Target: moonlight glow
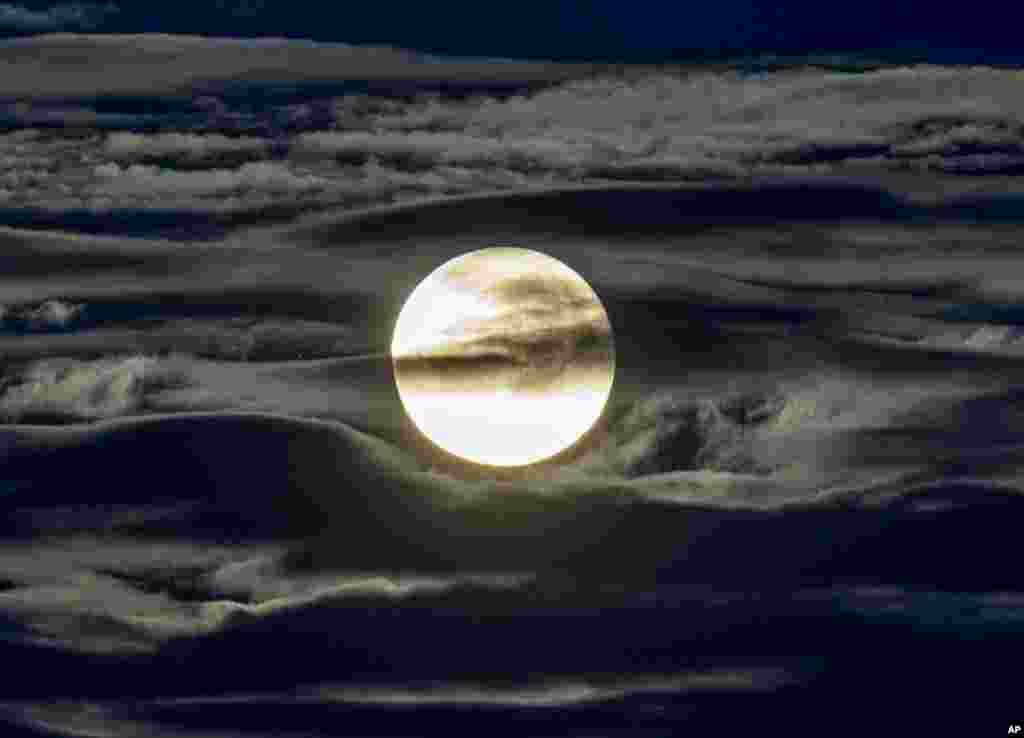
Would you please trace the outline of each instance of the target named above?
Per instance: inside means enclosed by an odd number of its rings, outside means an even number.
[[[548,458],[571,446],[598,421],[611,390],[615,364],[610,321],[595,293],[578,274],[554,258],[526,249],[490,248],[465,254],[442,265],[417,285],[399,314],[391,346],[397,384],[403,405],[418,429],[437,445],[452,454],[482,464],[501,466],[527,465]]]

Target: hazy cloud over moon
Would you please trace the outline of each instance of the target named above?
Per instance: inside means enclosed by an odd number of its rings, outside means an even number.
[[[548,255],[524,249],[490,248],[467,253],[437,268],[416,287],[398,316],[391,344],[397,387],[405,407],[420,430],[448,452],[486,464],[519,465],[539,461],[567,448],[592,426],[605,406],[614,377],[615,361],[611,327],[606,312],[591,288],[570,268]],[[550,414],[547,421],[537,422],[541,406]]]

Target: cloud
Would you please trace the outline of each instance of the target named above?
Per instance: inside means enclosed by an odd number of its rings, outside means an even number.
[[[770,420],[779,414],[779,402],[769,395],[753,395],[727,398],[721,406],[711,400],[697,400],[667,392],[640,399],[626,409],[620,409],[599,446],[579,463],[582,468],[593,469],[600,465],[608,472],[631,478],[676,471],[699,470],[765,474],[771,471],[756,461],[744,438],[747,428]],[[750,410],[733,412],[733,408],[749,406]]]
[[[30,326],[45,327],[56,326],[63,327],[69,325],[80,312],[83,306],[65,303],[54,300],[43,302],[37,309],[22,314],[24,319]]]
[[[8,546],[0,556],[0,573],[11,582],[0,604],[4,617],[15,620],[25,642],[61,647],[75,652],[114,653],[152,653],[165,639],[208,632],[218,624],[218,619],[206,619],[196,602],[216,598],[216,590],[204,584],[208,573],[266,551],[167,542],[140,545],[129,542],[101,544],[96,540],[85,537],[59,545]],[[144,511],[108,507],[95,510],[110,519],[146,516]],[[50,510],[49,515],[73,515],[72,510]]]
[[[764,670],[745,671],[714,671],[643,680],[619,680],[615,682],[597,684],[588,682],[550,683],[544,685],[516,686],[508,689],[492,688],[451,687],[404,691],[400,690],[371,689],[359,690],[325,687],[317,690],[317,694],[325,700],[369,704],[373,703],[418,705],[457,704],[518,706],[523,707],[561,707],[590,702],[611,701],[637,695],[664,693],[679,694],[705,690],[742,691],[771,690],[792,681],[792,677],[780,671]]]
[[[809,484],[799,504],[780,505],[768,484],[750,485],[750,474],[653,475],[631,481],[567,476],[472,483],[414,471],[394,447],[341,425],[269,416],[204,414],[74,427],[48,433],[29,428],[8,436],[12,476],[31,475],[32,485],[17,501],[35,506],[50,530],[73,531],[82,514],[52,509],[52,499],[81,498],[81,490],[56,485],[68,475],[108,474],[100,490],[89,489],[83,505],[96,512],[107,536],[101,544],[75,543],[82,549],[55,553],[105,578],[98,584],[77,572],[49,588],[19,579],[34,568],[0,555],[0,564],[17,573],[18,587],[1,602],[67,648],[118,650],[170,636],[200,636],[187,647],[206,648],[205,632],[225,629],[248,645],[271,629],[320,635],[395,607],[411,618],[447,613],[474,621],[480,612],[587,613],[599,605],[674,633],[679,605],[719,623],[722,615],[742,621],[751,611],[728,601],[729,590],[675,591],[670,578],[734,586],[732,576],[764,588],[764,573],[790,583],[794,566],[829,565],[841,553],[839,564],[870,576],[899,569],[890,554],[908,550],[916,561],[899,570],[909,581],[938,554],[944,563],[964,552],[948,550],[948,537],[964,530],[960,515],[935,520],[932,506],[951,499],[975,512],[969,526],[997,526],[1007,517],[1003,503],[1019,506],[1019,494],[975,487],[920,491],[907,479],[866,489],[856,515],[849,508],[856,495],[814,497],[821,487]],[[249,557],[220,566],[170,567],[134,562],[118,548],[116,534],[196,537],[203,531],[203,511],[221,536],[228,521],[247,544],[275,529],[298,546],[287,560]],[[723,422],[754,428],[772,423],[781,400],[766,393],[749,393],[708,404],[662,395],[644,403],[621,427],[635,438],[654,425],[687,424],[713,432]],[[436,573],[444,552],[464,571],[542,571],[541,577],[489,582]],[[168,491],[201,509],[165,520],[146,519],[145,508]],[[135,501],[136,526],[124,511],[103,509],[107,500]],[[385,648],[395,631],[370,629],[375,649]],[[777,557],[735,556],[737,550],[759,551],[775,543]],[[1016,577],[1012,560],[990,562],[990,570]],[[126,469],[157,469],[143,488]],[[520,619],[485,619],[485,627],[513,627]],[[422,572],[424,577],[373,574],[388,571]],[[664,647],[663,633],[652,634],[652,648]],[[560,571],[565,562],[576,575],[566,582]],[[329,570],[333,567],[367,573],[354,576]],[[763,613],[766,602],[760,599],[749,606]],[[547,665],[554,671],[563,664],[558,656]],[[655,575],[664,586],[650,590]],[[300,653],[294,663],[309,666]]]
[[[150,159],[171,159],[176,165],[215,162],[233,158],[252,159],[264,158],[269,147],[268,140],[251,137],[229,137],[219,134],[197,134],[172,132],[152,134],[143,134],[128,132],[115,132],[108,136],[103,151],[107,157],[120,161],[134,161]]]
[[[22,331],[43,331],[66,328],[74,323],[83,311],[83,305],[64,302],[59,300],[47,300],[42,303],[4,307],[0,312],[0,330],[7,328],[13,328]]]
[[[342,129],[362,129],[403,132],[459,132],[466,128],[473,113],[487,98],[482,97],[465,101],[434,96],[422,96],[410,102],[382,97],[353,95],[335,99],[333,106],[335,127]]]
[[[3,392],[0,396],[0,416],[7,422],[30,422],[34,418],[56,418],[64,420],[107,418],[130,413],[140,408],[147,394],[175,385],[180,379],[164,371],[154,359],[139,356],[89,361],[62,359],[43,360],[30,364],[3,377]]]
[[[105,17],[117,12],[117,7],[110,3],[102,6],[94,4],[76,3],[53,6],[45,10],[34,10],[17,4],[3,3],[0,6],[0,27],[33,32],[50,31],[62,28],[71,28],[88,29],[99,25]]]
[[[225,360],[278,361],[315,358],[348,354],[361,347],[353,340],[351,327],[347,325],[306,321],[282,320],[262,320],[250,318],[239,318],[222,321],[190,319],[169,321],[158,328],[139,336],[138,342],[150,353],[182,353]]]
[[[635,70],[630,76],[601,76],[572,80],[588,68],[550,67],[568,82],[532,93],[503,98],[479,96],[456,100],[433,94],[404,99],[365,95],[267,103],[265,111],[230,111],[225,101],[199,89],[189,115],[167,114],[165,125],[224,127],[240,132],[251,126],[279,133],[302,131],[287,144],[296,159],[308,162],[327,155],[347,164],[363,164],[372,159],[394,170],[435,173],[453,180],[453,172],[498,171],[575,181],[593,179],[668,181],[741,177],[747,174],[828,171],[839,168],[928,169],[956,174],[1010,173],[1019,171],[1024,153],[1024,107],[1018,103],[1018,80],[1012,71],[980,68],[921,66],[846,74],[811,68],[744,76],[732,72]],[[163,36],[139,39],[131,54],[143,68],[150,56],[167,66],[206,56],[246,57],[254,69],[278,63],[276,49],[289,48],[289,58],[307,55],[325,69],[337,54],[354,63],[405,58],[398,51],[376,52],[368,48],[273,39],[248,40]],[[108,137],[103,154],[120,162],[170,159],[191,167],[263,158],[270,145],[266,138],[209,133],[165,131],[152,134],[123,131]],[[46,60],[95,57],[106,70],[129,37],[95,37],[66,34],[8,44],[16,66],[27,44]],[[17,116],[36,115],[39,121],[72,117],[98,125],[112,115],[65,102],[50,110],[26,93]],[[456,187],[490,187],[488,182],[470,182],[464,175]],[[295,64],[288,73],[298,81],[307,72]],[[446,67],[431,64],[431,70],[444,76]],[[62,66],[48,80],[70,73]]]
[[[198,95],[216,95],[227,85],[264,82],[338,82],[346,80],[435,83],[439,80],[467,84],[520,86],[573,78],[593,70],[595,65],[436,59],[401,49],[282,38],[220,38],[201,36],[158,34],[94,34],[58,33],[0,42],[0,63],[6,67],[0,86],[0,97],[44,98],[128,94],[161,95],[191,88]]]
[[[432,99],[407,103],[343,99],[336,104],[337,127],[348,130],[307,133],[295,138],[293,152],[328,155],[357,164],[373,156],[392,166],[414,170],[443,165],[483,169],[497,167],[533,174],[552,173],[568,179],[677,180],[739,177],[746,174],[828,170],[865,163],[884,168],[921,167],[956,173],[1017,171],[1024,152],[1024,107],[1015,103],[1018,80],[1008,71],[979,68],[949,68],[921,66],[846,75],[814,69],[743,77],[732,73],[640,74],[630,80],[607,77],[568,82],[527,96],[459,102]]]
[[[63,104],[59,102],[33,102],[20,101],[0,105],[0,121],[11,126],[70,126],[85,127],[121,123],[126,125],[139,120],[113,114],[100,114],[89,106]]]
[[[638,181],[708,180],[739,177],[747,173],[747,169],[740,163],[711,157],[686,157],[666,156],[662,157],[642,157],[603,164],[595,164],[587,169],[587,173],[591,176],[604,179]]]
[[[976,347],[1004,346],[1019,341],[1024,333],[1019,326],[1003,325],[983,325],[971,333],[965,340],[966,345]]]
[[[940,397],[955,395],[950,388],[904,387],[897,389],[838,374],[818,374],[796,381],[771,382],[735,380],[728,386],[702,392],[687,388],[662,388],[609,408],[607,421],[588,451],[571,464],[585,473],[623,477],[642,483],[650,482],[652,492],[675,485],[690,496],[719,488],[719,497],[745,499],[748,491],[755,490],[768,501],[778,492],[766,493],[769,487],[809,492],[840,468],[849,443],[841,434],[893,424],[914,424],[898,415]]]
[[[371,156],[404,169],[424,169],[439,165],[464,167],[499,168],[528,171],[568,169],[585,161],[591,148],[560,140],[535,137],[516,139],[487,138],[462,134],[413,132],[404,134],[351,132],[302,133],[292,144],[297,153],[309,152],[332,155],[344,161],[364,162]]]
[[[1024,331],[1019,325],[975,322],[949,324],[941,321],[925,335],[916,340],[916,344],[923,347],[931,347],[957,351],[970,351],[985,355],[1021,356],[1024,352],[1024,344],[1021,340],[1024,335]]]
[[[1020,151],[1024,107],[1016,103],[1013,92],[1019,83],[1012,72],[980,68],[911,67],[856,74],[837,74],[819,70],[789,71],[746,78],[730,73],[698,73],[687,76],[653,74],[631,82],[609,78],[567,83],[532,96],[484,104],[469,116],[465,132],[510,138],[541,135],[551,140],[586,141],[605,152],[612,164],[625,167],[639,159],[649,168],[662,159],[704,162],[706,166],[723,159],[722,166],[838,162],[892,152],[895,156],[918,156],[952,147]]]
[[[264,161],[248,162],[236,168],[205,168],[206,162],[223,159],[223,154],[217,153],[196,168],[177,169],[179,163],[197,163],[196,159],[176,159],[172,167],[153,164],[107,162],[90,165],[84,182],[79,174],[73,196],[59,200],[39,202],[41,193],[35,193],[37,207],[45,207],[58,215],[61,211],[86,209],[97,214],[124,209],[180,212],[195,215],[237,214],[240,218],[220,226],[238,227],[248,222],[255,223],[266,217],[292,217],[327,207],[357,207],[390,202],[399,197],[436,193],[451,194],[521,186],[529,181],[517,173],[502,169],[478,172],[452,167],[440,167],[413,172],[382,166],[374,157],[359,167],[344,167],[316,161]]]
[[[5,233],[0,255],[8,314],[35,326],[17,348],[25,367],[7,359],[0,398],[2,419],[72,425],[0,427],[6,510],[0,525],[26,540],[27,555],[12,561],[10,540],[0,550],[0,629],[20,701],[130,693],[137,718],[161,689],[206,696],[202,707],[162,711],[163,724],[240,724],[254,702],[295,699],[294,684],[344,682],[322,702],[506,704],[539,706],[589,702],[597,712],[588,730],[638,703],[646,716],[713,691],[779,686],[744,665],[774,667],[766,642],[791,665],[803,655],[810,622],[838,649],[827,684],[836,686],[844,656],[861,665],[860,644],[892,629],[893,644],[914,628],[940,644],[985,633],[986,660],[1020,635],[1020,597],[932,592],[928,588],[1015,590],[1021,574],[1005,543],[1014,540],[1019,478],[1004,487],[914,480],[892,467],[933,467],[921,475],[1020,475],[1018,396],[924,413],[953,392],[933,377],[962,369],[972,382],[1014,382],[1018,366],[924,353],[914,340],[958,304],[971,305],[982,282],[1019,291],[1018,227],[878,220],[890,201],[851,189],[825,189],[802,187],[633,187],[469,199],[386,211],[291,240],[257,232],[228,245],[175,244],[171,260],[151,241],[116,249],[110,240]],[[389,357],[292,361],[346,350],[350,334],[385,344],[400,294],[445,258],[481,243],[534,243],[586,271],[622,330],[616,403],[577,463],[469,482],[426,470],[436,458],[416,447],[394,393]],[[474,187],[580,171],[630,177],[702,176],[699,166],[835,166],[894,140],[910,150],[866,157],[878,162],[952,162],[954,157],[1012,156],[1013,126],[904,119],[905,125],[797,135],[783,125],[653,140],[601,127],[600,117],[568,125],[508,116],[509,140],[563,141],[523,165],[502,148],[505,133],[438,128],[410,138],[426,153],[387,153],[401,121],[378,134],[365,130],[366,163],[274,161],[270,171],[215,166],[212,173],[140,165],[132,156],[108,163],[107,138],[4,137],[0,156],[12,157],[10,188],[119,186],[110,200],[209,207],[254,196],[278,203],[292,195],[293,177],[327,179],[323,198],[445,191],[463,178]],[[619,674],[626,689],[638,670],[718,661],[727,670],[671,683],[664,703],[584,683],[544,689],[546,675]],[[262,559],[133,565],[120,541],[131,538],[148,556],[165,544],[205,538],[276,547]],[[1013,296],[980,308],[996,312],[950,330],[961,345],[1000,348],[1018,343]],[[93,422],[121,414],[188,409],[200,390],[238,411],[269,406],[291,418],[241,412]],[[846,579],[898,583],[897,594],[825,593],[809,605],[799,586]],[[903,351],[848,342],[850,326],[897,324],[907,318]],[[536,572],[530,580],[505,589],[468,582],[451,571]],[[183,361],[190,384],[175,396],[170,361],[135,354],[183,350],[215,361]],[[329,708],[309,702],[283,716],[281,730],[317,729]],[[139,345],[115,357],[118,336],[60,330],[94,325],[106,298],[110,324]],[[30,354],[79,337],[95,359],[40,361]],[[166,150],[170,159],[210,155],[222,141],[204,136]],[[50,549],[75,564],[74,571],[46,578],[32,568]],[[850,381],[818,381],[827,368],[847,360],[861,362]],[[238,670],[239,658],[273,649],[275,668]],[[503,297],[529,302],[542,291],[529,280],[507,286]],[[183,140],[147,134],[130,140],[147,153]],[[334,414],[379,436],[293,416]],[[210,694],[241,693],[236,713],[218,713]],[[511,675],[530,683],[519,695],[486,687]],[[394,689],[361,690],[360,668]],[[768,223],[732,227],[745,212],[767,214]],[[569,295],[539,307],[544,315],[575,304]],[[751,338],[731,329],[743,320],[765,332]],[[452,675],[470,674],[479,684],[462,690]],[[594,647],[593,612],[608,639]],[[82,658],[81,652],[117,653],[117,660]],[[849,684],[873,684],[870,673],[855,672]],[[836,93],[872,97],[872,86]],[[472,641],[453,651],[451,633]],[[103,680],[80,678],[100,665]],[[917,180],[947,195],[941,181]],[[30,669],[41,658],[61,668]]]
[[[409,575],[379,576],[346,575],[334,572],[296,572],[283,567],[280,558],[266,557],[232,562],[207,573],[203,578],[203,584],[209,593],[208,599],[227,603],[214,606],[226,612],[236,610],[256,615],[271,613],[285,606],[314,604],[319,600],[332,600],[343,601],[347,598],[397,598],[421,592],[438,592],[465,584],[470,586],[477,584],[514,587],[524,578],[493,576],[462,576],[430,577]],[[231,602],[240,605],[250,604],[255,606],[232,608]]]
[[[1024,173],[1024,146],[1018,154],[996,153],[981,153],[961,156],[957,155],[944,157],[932,156],[923,157],[920,161],[923,168],[958,174],[977,175],[1018,175]]]
[[[244,190],[254,190],[274,194],[285,194],[307,191],[324,190],[330,183],[323,177],[296,174],[285,164],[274,162],[249,162],[236,169],[218,169],[184,172],[152,165],[134,164],[124,167],[111,162],[95,167],[94,172],[101,181],[92,189],[93,195],[117,197],[154,197],[162,195],[196,197],[237,194]]]

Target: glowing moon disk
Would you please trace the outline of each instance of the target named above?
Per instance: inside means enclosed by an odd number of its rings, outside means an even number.
[[[552,257],[531,250],[512,248],[490,248],[468,253],[443,264],[424,279],[409,296],[398,317],[390,347],[397,385],[403,406],[418,429],[446,452],[477,463],[496,466],[524,466],[553,456],[577,442],[601,416],[614,380],[615,362],[611,323],[596,294],[576,272]]]

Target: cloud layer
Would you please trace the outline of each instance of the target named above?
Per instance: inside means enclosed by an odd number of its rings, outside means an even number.
[[[11,132],[0,138],[0,203],[10,224],[92,229],[121,228],[131,233],[208,238],[241,226],[289,219],[327,208],[350,209],[420,197],[609,182],[727,182],[779,176],[840,176],[900,189],[934,200],[981,188],[986,195],[1018,193],[1015,177],[1024,165],[1024,110],[1017,103],[1018,74],[1009,69],[920,65],[849,73],[807,67],[748,75],[733,71],[683,68],[610,73],[588,68],[550,67],[546,87],[521,86],[503,93],[481,87],[473,95],[433,90],[425,80],[360,92],[328,89],[267,94],[260,103],[228,87],[180,90],[172,97],[114,100],[102,97],[49,99],[20,93],[5,109]],[[246,52],[272,60],[279,49],[327,62],[332,54],[369,55],[367,49],[323,47],[305,42],[237,42],[169,37],[147,40],[146,53],[180,55]],[[99,60],[120,47],[117,39],[68,36],[32,42],[78,55]],[[925,192],[921,172],[939,180]],[[405,58],[396,51],[367,59]]]
[[[11,95],[0,116],[0,214],[10,222],[108,232],[101,237],[0,228],[0,661],[19,678],[5,681],[0,731],[152,735],[389,734],[659,735],[737,729],[738,715],[757,716],[755,730],[821,709],[816,730],[850,707],[850,695],[918,721],[939,703],[1002,716],[1019,703],[1011,653],[1024,621],[1017,539],[1022,509],[1021,191],[1015,178],[1024,121],[1015,71],[924,66],[844,73],[806,67],[753,74],[706,67],[592,75],[546,65],[463,67],[402,52],[294,42],[56,35],[0,44],[1,85]],[[585,277],[607,311],[615,339],[616,373],[607,411],[578,447],[530,469],[483,469],[446,456],[415,430],[396,392],[390,345],[396,317],[413,288],[442,263],[483,246],[521,246],[552,255]],[[525,280],[497,286],[492,297],[586,326],[578,297]],[[404,76],[416,84],[238,92],[207,73],[249,81]],[[475,347],[515,358],[547,351],[542,330],[509,342],[504,325],[483,325]],[[489,75],[557,85],[423,91],[426,77],[484,82]],[[540,425],[564,420],[550,403],[529,411]],[[89,95],[109,80],[108,92],[150,91],[142,98]]]

